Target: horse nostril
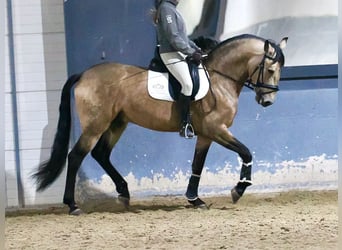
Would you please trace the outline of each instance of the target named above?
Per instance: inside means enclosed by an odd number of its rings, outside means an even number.
[[[265,107],[269,106],[273,104],[273,102],[269,101],[264,101],[266,102],[262,102],[262,106]]]

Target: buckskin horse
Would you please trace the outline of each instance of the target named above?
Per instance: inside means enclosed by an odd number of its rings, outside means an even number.
[[[125,206],[129,205],[130,196],[127,183],[110,161],[110,153],[128,124],[133,123],[146,128],[159,131],[178,132],[180,123],[180,114],[178,114],[175,102],[157,100],[149,96],[147,89],[148,70],[144,68],[116,63],[104,63],[92,67],[82,73],[70,76],[62,90],[59,112],[59,119],[50,157],[47,161],[41,163],[33,176],[37,184],[37,191],[42,191],[54,182],[62,171],[67,160],[67,175],[63,203],[69,206],[69,214],[76,215],[82,213],[74,198],[76,175],[84,157],[90,152],[92,157],[99,163],[115,184],[119,199]],[[235,186],[231,190],[232,202],[236,203],[251,184],[252,156],[248,148],[233,136],[228,129],[232,124],[237,111],[239,94],[245,85],[254,90],[256,102],[264,107],[273,104],[277,93],[281,70],[284,63],[284,56],[282,50],[286,45],[288,38],[283,38],[279,44],[253,35],[240,35],[221,42],[203,59],[203,63],[210,77],[210,89],[202,99],[192,102],[191,107],[192,120],[197,138],[192,165],[192,172],[186,192],[187,199],[194,207],[206,207],[206,203],[198,197],[198,187],[201,174],[210,145],[215,142],[230,150],[236,152],[242,160],[240,178]],[[70,97],[73,86],[74,87],[75,103],[80,122],[82,133],[70,152],[68,148],[71,124]]]

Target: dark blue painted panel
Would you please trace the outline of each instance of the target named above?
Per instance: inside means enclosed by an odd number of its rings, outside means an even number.
[[[67,50],[68,71],[69,75],[80,72],[95,64],[107,61],[113,61],[132,64],[140,66],[148,66],[150,60],[153,56],[155,44],[155,29],[150,14],[150,10],[154,5],[154,0],[113,0],[82,0],[82,4],[78,1],[64,1],[66,42]]]
[[[320,79],[337,78],[338,74],[338,65],[334,64],[330,65],[322,65],[300,66],[296,66],[286,67],[282,70],[282,74],[281,79],[284,80],[295,80],[316,79]]]

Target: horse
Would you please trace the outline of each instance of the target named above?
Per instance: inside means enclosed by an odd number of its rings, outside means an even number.
[[[51,185],[61,173],[67,161],[67,173],[63,203],[69,206],[69,215],[79,215],[82,211],[76,203],[74,198],[76,175],[85,156],[89,153],[99,163],[115,184],[118,195],[118,200],[128,208],[130,199],[128,184],[112,164],[110,160],[110,154],[129,122],[152,130],[170,132],[178,132],[181,120],[175,102],[157,100],[149,96],[147,88],[148,69],[141,67],[113,62],[109,62],[93,66],[81,73],[70,76],[62,89],[57,128],[52,147],[50,158],[39,165],[36,171],[32,176],[36,181],[38,193]],[[210,87],[204,98],[191,102],[191,113],[193,125],[197,139],[192,164],[192,171],[185,195],[187,200],[195,207],[206,207],[205,202],[199,198],[198,191],[199,182],[207,154],[211,144],[215,142],[229,150],[236,152],[242,160],[240,178],[235,186],[231,190],[232,203],[236,203],[242,196],[248,186],[252,185],[251,175],[252,171],[252,156],[248,148],[236,138],[229,130],[237,112],[239,96],[243,87],[246,86],[254,91],[256,102],[264,107],[269,106],[274,103],[279,86],[281,69],[284,65],[285,58],[282,50],[286,47],[287,37],[283,38],[279,43],[249,34],[245,34],[230,38],[219,43],[202,61],[210,78]],[[82,131],[78,140],[69,152],[69,141],[71,125],[70,97],[73,89],[75,104]]]

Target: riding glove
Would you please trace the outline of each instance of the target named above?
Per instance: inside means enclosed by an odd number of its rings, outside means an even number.
[[[189,56],[188,55],[188,60],[192,61],[196,63],[198,65],[201,63],[202,55],[200,52],[197,51],[195,52]]]

